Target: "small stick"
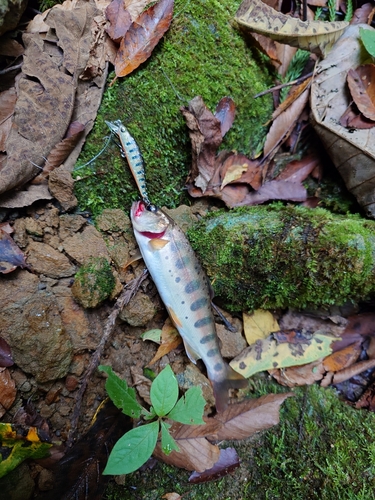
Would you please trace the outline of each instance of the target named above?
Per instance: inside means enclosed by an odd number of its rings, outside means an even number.
[[[71,421],[71,426],[67,442],[67,447],[72,446],[80,414],[84,394],[89,380],[99,364],[105,345],[113,331],[117,317],[121,311],[131,300],[138,290],[141,284],[148,275],[148,271],[146,268],[139,277],[134,279],[124,287],[114,306],[112,311],[109,316],[105,325],[102,337],[92,357],[88,367],[82,379],[81,387],[80,387],[75,399],[75,405]]]
[[[283,88],[289,86],[303,82],[304,80],[313,76],[314,72],[307,73],[309,74],[304,75],[293,81],[278,85],[266,90],[261,92],[257,94],[253,97],[254,99],[272,92]]]

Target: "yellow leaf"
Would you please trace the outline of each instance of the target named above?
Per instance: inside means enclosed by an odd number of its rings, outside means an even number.
[[[243,173],[247,171],[248,165],[245,163],[241,164],[234,164],[229,166],[222,181],[221,188],[219,189],[223,189],[226,185],[239,179],[243,174]]]
[[[332,353],[331,342],[339,339],[337,337],[317,331],[311,338],[300,344],[282,343],[280,344],[271,336],[263,340],[258,339],[256,342],[244,350],[240,355],[233,359],[230,365],[233,369],[247,378],[258,372],[262,371],[301,365],[313,362]]]
[[[248,343],[250,345],[254,343],[259,339],[264,339],[269,336],[270,333],[280,330],[280,328],[277,322],[271,313],[267,311],[259,309],[259,310],[254,311],[254,313],[250,315],[243,313],[244,332]]]

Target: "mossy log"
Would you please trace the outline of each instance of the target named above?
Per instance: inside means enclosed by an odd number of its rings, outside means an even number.
[[[287,207],[275,205],[244,208],[227,212],[217,212],[196,224],[189,232],[189,238],[212,282],[216,295],[221,298],[229,309],[251,311],[257,308],[269,309],[290,307],[299,308],[341,305],[349,301],[355,302],[365,299],[375,291],[375,222],[365,220],[355,216],[337,216],[323,209],[310,209],[302,207]]]

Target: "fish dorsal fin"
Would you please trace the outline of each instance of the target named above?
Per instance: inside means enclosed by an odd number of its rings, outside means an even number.
[[[196,364],[196,361],[202,357],[189,345],[187,341],[183,338],[183,339],[185,350],[190,360],[195,364]]]
[[[161,250],[163,248],[169,243],[169,240],[160,238],[154,238],[156,239],[151,239],[148,244],[150,244],[149,245],[153,251]]]

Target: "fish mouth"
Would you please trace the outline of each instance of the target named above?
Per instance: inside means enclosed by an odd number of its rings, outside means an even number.
[[[136,201],[132,204],[131,211],[131,215],[134,217],[138,217],[143,213],[146,208],[146,206],[144,202],[142,201]]]

